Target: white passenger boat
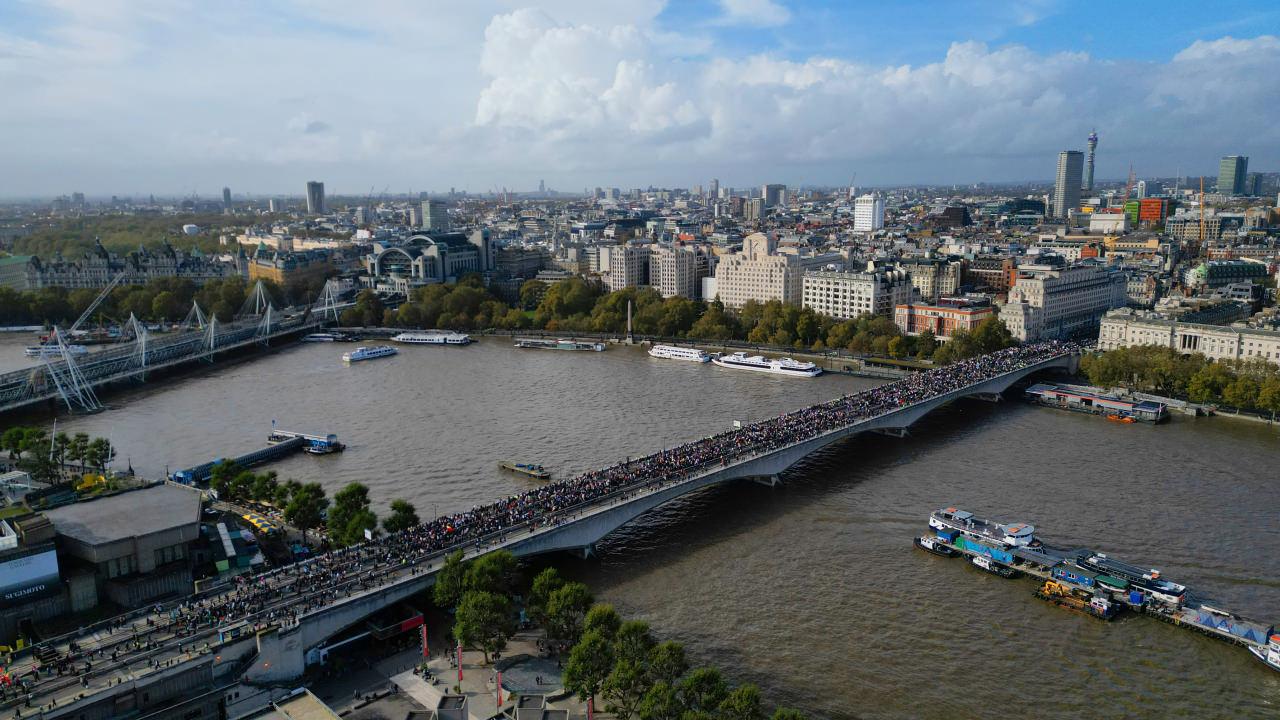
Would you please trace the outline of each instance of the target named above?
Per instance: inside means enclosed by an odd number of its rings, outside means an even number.
[[[61,355],[61,351],[58,345],[54,344],[41,344],[43,345],[30,346],[26,347],[24,351],[26,356],[31,357],[56,357]],[[69,344],[65,346],[69,354],[77,356],[87,354],[89,351],[86,346],[77,344]]]
[[[351,338],[340,333],[326,332],[310,333],[304,336],[299,340],[302,342],[314,342],[318,343],[339,342],[349,341]]]
[[[799,362],[789,358],[771,359],[760,356],[750,356],[743,352],[736,352],[729,355],[714,358],[711,362],[722,367],[791,376],[808,377],[816,377],[823,371],[812,362]]]
[[[398,334],[392,337],[391,341],[407,344],[444,345],[466,345],[472,342],[471,338],[465,334],[449,331],[427,331],[423,332],[407,332]]]
[[[696,348],[690,348],[667,345],[653,345],[647,353],[654,358],[682,360],[703,363],[710,362],[712,358],[708,353]]]
[[[1273,634],[1269,636],[1267,645],[1263,646],[1253,646],[1249,647],[1250,652],[1255,655],[1258,659],[1270,667],[1275,670],[1280,671],[1280,634]]]
[[[343,361],[349,363],[391,356],[399,353],[396,348],[389,346],[377,346],[369,347],[361,346],[350,352],[344,353],[342,357]]]

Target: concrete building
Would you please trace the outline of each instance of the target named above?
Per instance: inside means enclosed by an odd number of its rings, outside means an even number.
[[[821,270],[811,270],[803,274],[802,305],[822,314],[842,320],[854,318],[867,314],[892,317],[894,306],[911,302],[915,291],[908,273],[902,269],[877,267],[870,263],[864,272],[856,272]]]
[[[801,304],[803,296],[803,276],[806,269],[814,268],[830,262],[836,258],[819,258],[776,252],[776,240],[758,231],[744,238],[742,252],[721,256],[715,268],[715,296],[704,296],[705,301],[719,297],[726,307],[739,308],[749,300],[764,302],[775,300],[790,304]]]
[[[609,248],[606,285],[611,292],[631,287],[649,285],[650,258],[653,249],[647,245],[623,245]]]
[[[43,512],[56,530],[63,557],[73,568],[77,565],[93,572],[99,594],[126,608],[138,607],[158,597],[179,597],[192,593],[192,575],[188,557],[190,544],[199,538],[201,495],[197,489],[166,483],[54,508]]]
[[[1169,348],[1184,354],[1200,353],[1213,360],[1238,360],[1261,359],[1280,364],[1280,331],[1228,326],[1181,322],[1159,318],[1150,313],[1125,308],[1111,311],[1102,319],[1099,331],[1098,346],[1100,350],[1142,345],[1155,345]]]
[[[1221,159],[1218,180],[1218,193],[1225,195],[1247,195],[1246,183],[1248,162],[1249,158],[1245,156],[1233,155],[1235,156],[1225,156]]]
[[[698,247],[686,246],[658,247],[650,256],[649,281],[651,286],[658,290],[664,298],[677,296],[693,299],[702,299],[702,280],[710,275],[714,269],[714,256]]]
[[[766,205],[765,200],[760,198],[755,198],[745,202],[743,209],[744,221],[749,223],[760,222],[765,217]]]
[[[854,209],[854,224],[853,228],[855,232],[872,232],[884,228],[884,214],[885,208],[883,198],[877,194],[867,194],[857,198]]]
[[[1016,266],[1012,258],[1003,256],[979,256],[970,260],[965,267],[964,278],[964,283],[973,287],[986,289],[996,293],[1003,293],[1007,291],[1010,285],[1010,278]]]
[[[319,215],[326,213],[325,202],[324,183],[317,181],[309,181],[306,185],[306,193],[307,213],[313,215]]]
[[[1062,151],[1059,155],[1052,204],[1052,216],[1056,218],[1067,218],[1069,211],[1080,207],[1083,165],[1083,154],[1079,151]]]
[[[1008,301],[1002,308],[999,316],[1014,337],[1022,341],[1068,337],[1093,330],[1106,310],[1124,306],[1126,301],[1126,276],[1121,272],[1104,268],[1095,264],[1071,265],[1059,262],[1020,266],[1017,270],[1015,284],[1009,290]]]
[[[231,192],[229,188],[224,186],[222,190],[222,201],[224,210],[228,210],[231,208],[232,202]]]
[[[763,199],[765,209],[786,205],[787,186],[782,184],[766,184],[762,186],[761,198]]]
[[[447,211],[447,204],[440,200],[424,200],[421,204],[420,224],[422,228],[428,232],[448,232],[450,228],[450,221]]]
[[[1240,259],[1236,260],[1209,260],[1185,271],[1182,278],[1183,284],[1189,288],[1214,288],[1241,282],[1248,282],[1256,279],[1261,280],[1269,275],[1267,264],[1252,259]]]
[[[461,276],[471,272],[484,272],[492,269],[491,263],[496,251],[488,234],[481,229],[468,235],[461,233],[443,233],[432,235],[414,235],[402,244],[390,245],[379,242],[374,243],[372,252],[365,256],[364,262],[368,285],[378,290],[407,294],[412,288],[428,284],[454,282]]]
[[[964,265],[961,261],[952,259],[926,258],[907,258],[898,262],[898,266],[909,272],[912,282],[923,299],[932,301],[942,297],[956,294],[961,286]]]
[[[936,304],[910,303],[896,305],[894,309],[894,322],[904,334],[916,336],[927,330],[931,332],[940,341],[950,340],[953,334],[960,330],[971,332],[984,320],[995,316],[995,309],[988,301],[963,298],[942,298]]]

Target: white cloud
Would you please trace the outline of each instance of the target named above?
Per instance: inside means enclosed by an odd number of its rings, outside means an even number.
[[[774,0],[718,0],[723,15],[715,20],[716,24],[761,27],[773,27],[787,24],[791,18],[791,13],[787,8]]]

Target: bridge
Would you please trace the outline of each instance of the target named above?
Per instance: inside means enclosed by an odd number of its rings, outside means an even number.
[[[490,532],[469,534],[459,541],[417,548],[415,539],[403,535],[336,551],[323,558],[324,574],[305,571],[306,564],[267,572],[246,589],[213,591],[200,601],[261,599],[234,619],[249,631],[233,637],[226,632],[227,621],[194,627],[168,624],[172,605],[152,614],[145,610],[120,627],[101,626],[48,643],[63,653],[76,641],[76,652],[115,651],[119,657],[96,661],[83,680],[51,678],[37,682],[23,717],[93,719],[146,713],[178,704],[189,717],[199,717],[191,703],[205,702],[224,711],[231,700],[223,688],[285,686],[305,674],[307,651],[378,611],[430,588],[446,554],[461,549],[468,560],[501,548],[521,557],[566,550],[588,553],[603,538],[664,503],[715,484],[746,478],[776,484],[781,473],[807,456],[865,431],[902,436],[912,425],[933,410],[963,398],[998,400],[1011,386],[1030,375],[1051,370],[1075,372],[1079,357],[1070,349],[1055,350],[985,373],[944,368],[930,373],[951,373],[935,392],[927,392],[931,382],[908,379],[782,416],[808,422],[806,412],[869,396],[879,399],[866,413],[787,442],[744,445],[731,454],[707,459],[686,471],[641,477],[584,500]],[[695,445],[769,426],[775,418],[688,445]],[[35,663],[30,654],[11,665],[10,672],[25,673]],[[0,710],[16,706],[17,701],[0,702]],[[899,397],[917,397],[913,402],[893,401]],[[918,393],[896,392],[903,387]]]
[[[54,329],[47,354],[41,357],[41,364],[0,375],[0,414],[44,402],[62,402],[69,412],[91,412],[101,409],[96,390],[113,383],[145,379],[148,374],[195,362],[213,362],[218,355],[258,345],[268,345],[280,339],[314,329],[327,322],[336,322],[338,314],[334,284],[330,283],[316,305],[291,312],[276,310],[267,296],[263,285],[259,281],[236,320],[224,323],[206,315],[194,304],[182,331],[152,336],[144,324],[131,316],[121,335],[133,338],[108,349],[77,356],[68,350],[68,337]]]

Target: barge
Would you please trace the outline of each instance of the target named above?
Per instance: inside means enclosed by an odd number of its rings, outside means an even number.
[[[557,339],[553,340],[536,338],[517,338],[514,347],[529,349],[542,349],[576,351],[586,351],[603,352],[607,346],[601,342],[585,342],[568,339]]]
[[[1125,424],[1137,422],[1160,423],[1169,417],[1167,405],[1145,400],[1135,401],[1108,394],[1099,388],[1066,384],[1038,383],[1025,389],[1025,397],[1030,401],[1043,406],[1103,416],[1110,421]]]
[[[516,463],[508,461],[501,461],[498,466],[502,469],[538,479],[548,479],[552,476],[543,466],[536,464],[520,463]]]

